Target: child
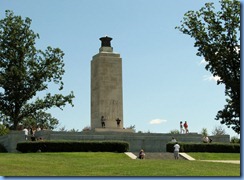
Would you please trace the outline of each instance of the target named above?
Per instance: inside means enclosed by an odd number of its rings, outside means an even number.
[[[145,158],[145,154],[143,149],[141,149],[139,153],[139,159],[144,159]]]

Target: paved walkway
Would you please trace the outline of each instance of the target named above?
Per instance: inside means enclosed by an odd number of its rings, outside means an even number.
[[[180,156],[187,160],[191,160],[189,161],[196,160],[194,158],[185,153],[179,153]]]
[[[213,162],[217,162],[226,163],[239,164],[240,164],[240,160],[198,160],[200,161]]]
[[[240,164],[240,160],[198,160],[201,161],[212,162],[216,162],[227,163]],[[196,160],[187,154],[185,153],[179,153],[180,155],[181,156],[185,158],[187,160],[192,160],[190,161],[194,160]]]
[[[132,159],[137,159],[137,156],[130,152],[126,152],[124,153]]]

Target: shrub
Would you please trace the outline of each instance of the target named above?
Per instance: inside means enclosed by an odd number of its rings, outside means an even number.
[[[7,152],[6,147],[5,149],[4,145],[0,144],[0,152],[2,153],[3,152]]]
[[[175,129],[173,130],[172,130],[168,133],[173,134],[179,134],[180,133],[179,130]]]
[[[240,144],[236,144],[220,143],[198,143],[200,144],[192,143],[179,143],[180,147],[180,151],[183,152],[216,152],[223,153],[240,153]],[[175,143],[168,143],[166,146],[166,151],[168,152],[172,152],[174,151],[174,147],[173,147]]]
[[[17,148],[16,148],[18,151],[26,153],[27,152],[35,152],[39,151],[46,152],[124,152],[128,151],[130,145],[126,142],[120,141],[29,141],[27,142],[22,142],[17,144]]]
[[[231,139],[231,143],[240,143],[240,139],[237,137],[232,137]]]

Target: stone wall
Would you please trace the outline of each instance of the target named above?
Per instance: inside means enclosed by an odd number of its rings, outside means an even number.
[[[136,152],[143,148],[147,152],[166,152],[166,145],[172,138],[172,134],[156,133],[147,133],[113,132],[96,132],[92,131],[82,132],[61,132],[45,130],[46,131],[42,131],[36,132],[36,138],[41,137],[45,140],[118,140],[125,141],[129,143],[130,147],[129,151]],[[7,135],[0,137],[0,143],[4,145],[9,152],[16,152],[16,146],[18,142],[25,141],[24,136],[24,132],[20,131],[11,131],[11,133]],[[190,133],[188,134],[178,134],[173,136],[180,142],[189,142],[202,143],[202,135],[194,133]],[[221,142],[230,143],[230,135],[223,135],[221,136],[211,136],[212,142]]]
[[[6,135],[2,136],[0,136],[0,143],[4,145],[4,146],[8,152],[17,152],[16,147],[18,142],[25,141],[25,136],[23,131],[10,131],[10,133]]]

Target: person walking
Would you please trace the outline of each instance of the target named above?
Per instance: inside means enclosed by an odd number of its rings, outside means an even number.
[[[184,124],[185,132],[186,134],[189,133],[187,121],[186,120]]]
[[[183,123],[184,122],[180,121],[180,133],[183,134],[184,132]]]
[[[175,159],[179,159],[179,155],[180,145],[176,142],[174,146],[174,157]]]
[[[25,140],[28,140],[28,130],[25,126],[23,130],[25,135]]]

